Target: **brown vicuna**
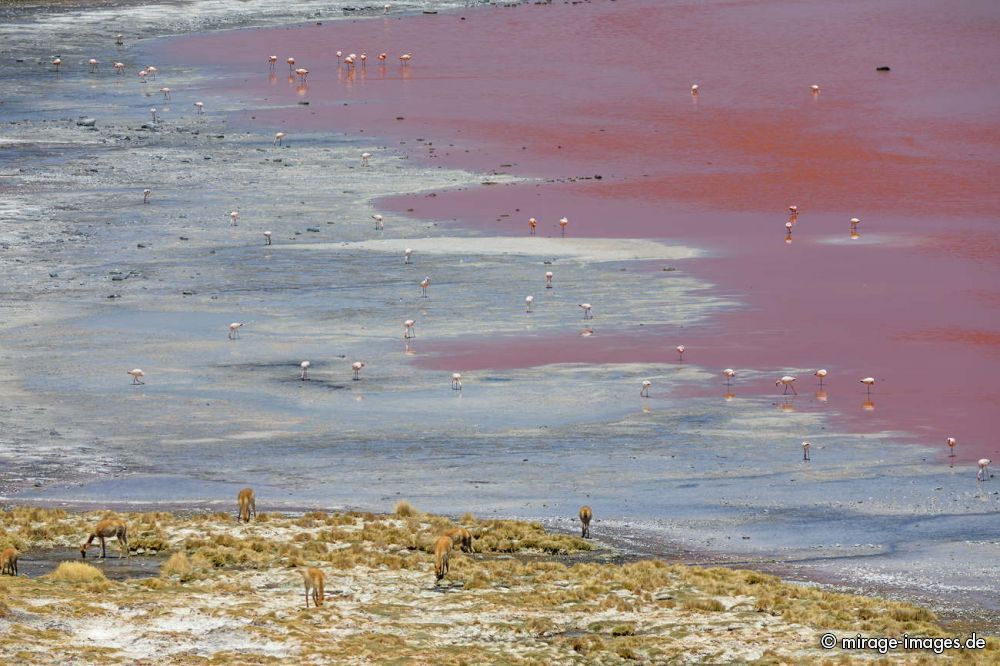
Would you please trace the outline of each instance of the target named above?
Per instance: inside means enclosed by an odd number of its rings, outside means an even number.
[[[581,530],[582,532],[581,536],[586,539],[590,538],[590,525],[593,516],[591,508],[585,505],[580,508],[579,513],[579,518],[581,522]]]
[[[105,540],[112,537],[117,538],[121,550],[120,557],[127,557],[129,553],[127,533],[127,526],[122,520],[114,518],[110,518],[99,521],[94,529],[90,534],[86,542],[82,545],[80,550],[82,559],[86,557],[86,551],[90,546],[95,538],[99,539],[102,552],[101,558],[106,557]]]

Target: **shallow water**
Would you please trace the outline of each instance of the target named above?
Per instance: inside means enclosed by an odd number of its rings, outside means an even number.
[[[543,252],[501,239],[524,209],[479,232],[423,210],[436,189],[470,194],[486,178],[491,197],[516,196],[536,180],[439,167],[390,139],[337,131],[327,123],[288,134],[285,147],[272,146],[273,125],[244,122],[261,99],[210,85],[224,68],[195,60],[175,69],[157,55],[162,79],[176,91],[156,130],[141,129],[159,85],[94,80],[70,71],[32,91],[43,103],[33,112],[18,88],[0,120],[19,120],[4,136],[19,142],[15,161],[2,154],[4,174],[19,168],[2,217],[4,296],[0,489],[17,502],[229,505],[239,487],[254,485],[262,508],[317,506],[387,510],[402,497],[429,511],[543,518],[568,529],[580,503],[594,505],[599,526],[643,552],[691,551],[784,568],[798,576],[893,592],[956,612],[995,616],[998,542],[996,478],[977,486],[966,457],[950,468],[937,446],[905,445],[897,420],[852,422],[865,396],[833,377],[827,402],[816,401],[810,386],[787,401],[769,388],[776,367],[809,378],[808,364],[781,367],[775,355],[751,356],[728,389],[717,376],[724,359],[681,334],[716,323],[752,307],[739,288],[718,286],[698,271],[718,250],[696,233],[623,248],[575,216],[570,238],[546,238]],[[383,233],[372,228],[373,200],[416,192],[419,218],[388,206]],[[99,117],[96,133],[58,119],[70,110]],[[877,389],[875,417],[899,400],[892,382]],[[66,27],[65,39],[82,53],[92,34]],[[324,113],[284,99],[281,113]],[[404,343],[402,321],[416,319],[417,339]],[[144,368],[146,385],[132,387],[126,369]],[[682,365],[670,349],[681,340],[691,349]],[[128,47],[139,63],[151,60],[142,42]],[[235,342],[225,337],[231,321],[246,322]],[[594,302],[595,320],[582,321],[581,302]],[[352,381],[350,363],[365,360],[362,380]],[[801,461],[801,440],[812,441],[812,462]],[[654,381],[651,399],[639,399],[640,382]],[[301,360],[311,361],[310,381],[298,380]],[[432,280],[428,298],[421,298],[418,282],[426,275]],[[413,264],[404,265],[400,247],[415,246]],[[449,388],[454,371],[463,372],[463,391]],[[190,110],[195,98],[206,101],[205,118]],[[361,151],[375,152],[371,167],[360,166]],[[546,270],[555,272],[555,289],[543,288]],[[229,226],[228,211],[240,210],[239,226]],[[274,246],[263,245],[263,229],[274,231]],[[151,204],[141,205],[141,190],[152,188]],[[532,314],[523,309],[528,294],[536,296]],[[650,336],[663,351],[648,354]]]

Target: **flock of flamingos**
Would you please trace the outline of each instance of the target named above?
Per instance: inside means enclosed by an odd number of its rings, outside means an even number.
[[[435,541],[435,575],[438,582],[448,574],[449,553],[457,545],[465,552],[473,552],[472,536],[467,529],[459,527],[448,530]],[[82,558],[96,538],[101,546],[101,558],[105,557],[105,539],[117,538],[123,557],[128,555],[127,525],[119,518],[109,518],[98,522],[80,549]],[[324,575],[318,568],[308,567],[300,570],[303,577],[307,609],[311,598],[315,606],[322,605],[324,593]],[[238,495],[239,520],[247,522],[256,517],[255,493],[251,488],[244,488]],[[359,65],[364,69],[368,58],[366,53],[344,55],[342,51],[336,51],[338,66],[346,67],[350,73]],[[0,573],[17,575],[17,552],[11,547],[0,553]],[[582,506],[578,514],[583,538],[590,538],[590,525],[593,515],[589,506]],[[288,57],[289,81],[295,75],[303,85],[310,71],[298,66],[294,57]],[[795,384],[797,376],[785,375],[775,380],[775,386],[783,388],[783,395],[790,393],[797,395]],[[791,243],[793,229],[798,219],[798,207],[793,205],[789,207],[789,218],[785,225],[786,233],[785,242]],[[984,458],[978,461],[977,481],[987,481],[991,459]],[[138,72],[139,81],[155,80],[158,69],[154,66],[147,66]],[[127,371],[134,385],[144,385],[145,372],[138,367]],[[228,339],[237,340],[244,322],[232,322],[228,328]],[[405,340],[415,337],[415,320],[409,319],[403,323]],[[303,360],[299,365],[301,381],[309,381],[310,360]],[[865,377],[859,380],[869,396],[876,381],[874,377]],[[356,361],[351,364],[354,380],[360,380],[364,362]],[[737,375],[735,369],[727,368],[721,372],[728,387]],[[593,319],[592,304],[580,303],[584,320]],[[648,399],[652,381],[647,379],[641,382],[640,396]],[[462,374],[452,373],[452,390],[462,390]],[[850,218],[851,239],[858,238],[859,218]],[[426,276],[420,283],[422,298],[428,298],[430,278]],[[823,382],[828,375],[826,368],[814,371],[822,393]],[[400,67],[407,67],[413,57],[409,52],[399,55]],[[383,217],[377,214],[372,216],[377,232],[384,229]],[[546,289],[553,289],[554,274],[550,271],[544,274]],[[535,236],[538,222],[534,217],[528,220],[529,235]],[[268,69],[273,71],[279,59],[275,54],[266,58]],[[565,216],[558,221],[561,235],[565,236],[569,220]],[[946,443],[953,458],[957,443],[956,438],[948,437]],[[802,442],[803,460],[810,460],[810,442]],[[272,145],[283,145],[286,133],[277,131]],[[91,72],[96,72],[101,62],[92,57],[87,63]],[[118,75],[124,74],[125,66],[122,62],[113,62],[113,68]],[[233,226],[238,225],[239,211],[231,211],[228,215]],[[372,154],[364,151],[361,155],[362,166],[368,166]],[[165,100],[170,100],[172,91],[168,86],[159,89]],[[525,297],[526,312],[532,312],[534,296]],[[263,231],[265,245],[272,245],[272,231]],[[377,55],[378,65],[383,66],[389,55],[383,52]],[[194,104],[197,114],[204,114],[204,103],[197,100]],[[404,250],[404,263],[411,264],[412,248]],[[143,203],[150,203],[151,189],[143,189]],[[51,61],[57,73],[62,65],[61,58],[57,57]],[[677,345],[678,360],[683,361],[685,345]],[[690,90],[692,97],[700,94],[699,84],[693,84]],[[161,120],[156,108],[149,110],[154,122]],[[820,95],[820,86],[813,85],[809,88],[813,95]],[[124,46],[124,35],[118,34],[115,45]]]

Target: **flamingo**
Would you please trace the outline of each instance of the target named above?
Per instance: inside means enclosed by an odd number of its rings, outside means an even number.
[[[388,13],[390,9],[390,5],[386,4],[385,6],[384,4],[384,14],[388,14]]]
[[[361,53],[363,54],[360,54],[359,58],[361,61],[362,68],[366,67],[367,54],[365,53]]]
[[[158,121],[157,113],[157,110],[155,107],[150,109],[150,112],[153,123]]]
[[[341,60],[342,54],[343,56],[342,51],[338,50],[335,55],[336,55],[338,62],[338,64]]]
[[[866,387],[868,395],[870,393],[871,388],[875,383],[875,379],[872,377],[867,377],[860,380],[860,383],[863,383]]]
[[[550,289],[553,288],[552,281],[554,276],[552,272],[550,271],[545,273],[546,289]]]
[[[123,46],[124,44],[124,38],[123,34],[117,34],[116,37],[116,45],[119,46]]]
[[[265,240],[265,245],[268,246],[272,244],[272,232],[268,230],[269,231],[264,231],[263,233]]]
[[[141,82],[146,83],[147,71],[148,70],[143,69],[138,72],[137,75],[139,78]]]
[[[143,203],[148,203],[149,197],[151,193],[151,190],[147,188],[143,190]]]
[[[699,85],[697,84],[693,84],[690,89],[692,95],[698,95],[699,91]]]
[[[382,52],[384,53],[380,53],[377,57],[380,62],[380,64],[384,64],[384,63],[387,58],[387,53]]]
[[[415,338],[415,332],[414,328],[415,324],[415,321],[411,319],[404,321],[404,339],[408,339]]]
[[[58,72],[60,67],[62,63],[61,59],[57,57],[53,59],[51,63],[54,67],[57,72]]]
[[[238,221],[239,215],[238,211],[232,211],[228,214],[231,220],[231,226],[236,226]]]
[[[203,109],[204,105],[204,103],[200,101],[194,102],[194,104],[196,109],[196,113],[200,115],[204,113]]]
[[[978,481],[986,481],[989,477],[989,472],[988,468],[991,463],[991,459],[983,458],[978,460],[978,465],[979,469],[976,477]]]
[[[375,214],[371,216],[375,223],[375,230],[384,230],[383,217],[381,214]]]
[[[722,374],[726,377],[726,386],[730,385],[732,378],[736,376],[735,370],[729,368],[724,369]]]
[[[354,65],[354,59],[353,55],[348,55],[343,61],[346,66],[347,66],[348,70],[352,69]]]
[[[422,297],[426,298],[428,294],[428,289],[430,282],[429,277],[425,277],[420,283],[421,288],[422,292]]]
[[[147,66],[146,69],[147,72],[152,78],[154,81],[156,78],[156,73],[158,72],[158,68],[154,66]]]
[[[820,86],[816,84],[814,84],[809,87],[813,95],[818,95],[820,91]]]
[[[274,71],[275,67],[278,60],[278,55],[270,55],[267,59],[268,67],[269,65],[269,70]]]
[[[244,325],[243,322],[234,322],[229,324],[228,338],[231,340],[239,339],[239,335],[238,330]]]
[[[860,224],[860,219],[855,217],[850,219],[850,224],[852,233],[856,232],[857,228],[857,225]]]
[[[171,99],[171,89],[168,87],[164,87],[160,89],[160,91],[164,96],[164,100],[166,101]]]
[[[824,379],[828,375],[828,371],[825,369],[818,369],[814,374],[819,380],[819,386],[822,387]]]
[[[284,132],[276,132],[272,145],[282,145],[282,142],[286,135]]]
[[[409,53],[406,53],[399,56],[399,60],[400,60],[402,65],[405,66],[409,63],[413,56]]]
[[[535,235],[536,231],[537,224],[537,220],[533,217],[528,220],[530,231],[530,235]]]
[[[303,85],[309,72],[306,68],[299,68],[295,70],[295,74],[300,78],[300,81]]]
[[[530,313],[531,311],[532,313],[532,307],[534,299],[534,297],[529,295],[525,298],[526,308],[526,312]]]
[[[124,63],[118,62],[114,62],[113,67],[118,75],[123,75],[125,67]]]
[[[649,396],[649,390],[653,383],[649,380],[642,380],[642,387],[640,391],[640,396],[648,398]]]
[[[561,234],[565,236],[565,231],[568,224],[568,218],[564,217],[563,217],[559,220],[559,225],[561,230]]]
[[[807,441],[803,441],[801,445],[803,452],[803,461],[807,461],[811,460],[810,456],[810,452],[811,444]]]
[[[361,370],[365,367],[365,363],[361,361],[357,361],[352,363],[353,377],[354,380],[360,380],[360,376]]]
[[[462,377],[461,373],[452,373],[452,390],[462,390],[462,383],[461,381]]]
[[[368,166],[370,158],[372,157],[371,153],[365,152],[364,151],[361,155],[362,164],[365,166]]]
[[[411,259],[412,253],[413,252],[412,248],[405,248],[404,251],[404,264],[409,264]]]
[[[88,61],[90,72],[95,72],[100,62],[96,59],[92,58]]]
[[[144,371],[138,368],[135,368],[126,372],[133,378],[132,385],[141,385],[145,383],[141,380],[144,376]]]
[[[301,373],[300,374],[300,380],[304,381],[308,379],[308,370],[311,365],[309,361],[302,361],[300,364]]]
[[[775,386],[783,385],[784,389],[783,394],[787,394],[788,390],[791,389],[793,394],[797,395],[797,391],[795,389],[793,384],[796,380],[796,377],[786,375],[775,381]]]
[[[675,348],[678,353],[679,359],[679,361],[683,362],[683,355],[685,351],[685,347],[683,344],[679,345]]]
[[[797,215],[798,210],[797,205],[790,205],[788,208],[790,215]]]
[[[292,73],[294,69],[295,62],[296,62],[294,57],[287,57],[286,61],[289,67],[289,72]]]
[[[950,453],[949,454],[950,457],[954,457],[955,454],[954,451],[957,441],[954,437],[948,437],[946,440],[947,445],[949,448]]]
[[[592,313],[592,308],[591,304],[587,303],[583,303],[578,305],[583,309],[583,316],[584,320],[593,318]]]

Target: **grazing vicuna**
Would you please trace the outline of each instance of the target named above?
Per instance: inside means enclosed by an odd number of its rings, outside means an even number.
[[[459,545],[461,550],[468,553],[474,552],[472,541],[473,538],[468,529],[461,527],[456,527],[445,531],[443,535],[451,538],[455,545]]]
[[[18,553],[13,547],[9,547],[0,552],[0,575],[5,575],[18,576],[18,570],[17,566],[18,560]]]
[[[590,538],[590,524],[593,516],[591,508],[585,505],[580,508],[579,513],[579,517],[581,524],[582,538],[586,539]]]
[[[127,533],[127,526],[122,520],[114,518],[110,518],[99,521],[94,529],[89,535],[87,541],[82,545],[80,550],[82,559],[86,557],[86,551],[90,546],[95,538],[99,539],[102,552],[101,558],[106,558],[105,539],[113,537],[117,538],[121,550],[120,557],[127,557],[129,553]]]
[[[309,609],[309,600],[311,596],[316,607],[322,606],[325,594],[324,589],[325,576],[320,570],[314,567],[309,567],[300,571],[303,578],[306,604],[306,608]]]
[[[256,520],[255,495],[253,489],[248,487],[241,490],[238,495],[239,516],[238,521],[249,522],[251,513]]]
[[[447,536],[440,536],[435,543],[435,569],[436,581],[440,581],[447,575],[449,568],[449,558],[450,552],[453,547],[453,541],[451,537]]]

